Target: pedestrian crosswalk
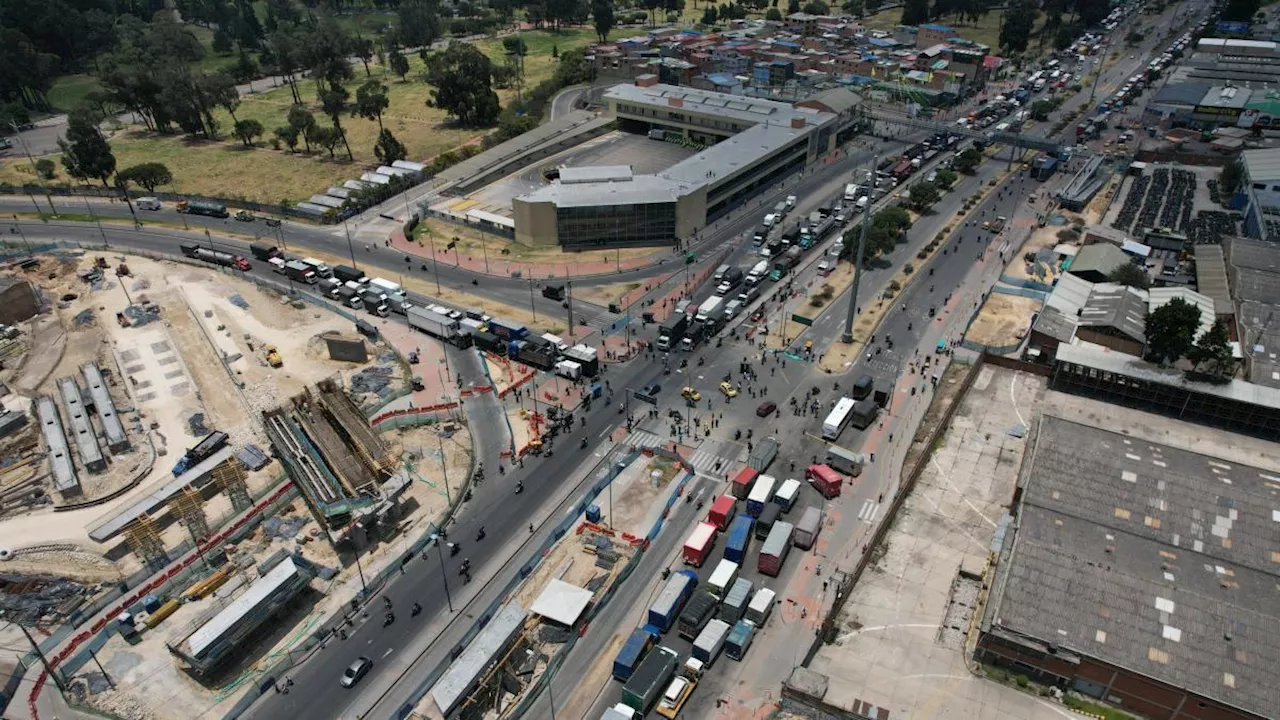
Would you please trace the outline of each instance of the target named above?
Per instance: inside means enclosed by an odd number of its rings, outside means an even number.
[[[718,455],[710,450],[700,448],[690,456],[689,461],[697,471],[705,474],[709,474],[718,472],[722,473],[728,462]],[[716,468],[718,462],[720,465],[719,469]]]
[[[630,432],[626,438],[624,444],[638,448],[652,448],[660,446],[663,442],[659,435],[648,431],[636,429]]]
[[[860,519],[868,523],[874,523],[880,509],[881,503],[867,499],[864,502],[858,516]]]
[[[688,458],[690,463],[697,472],[704,474],[723,474],[732,462],[720,454],[723,450],[723,445],[715,441],[706,441]],[[656,433],[640,429],[634,429],[625,437],[624,444],[638,449],[659,447],[665,441]]]

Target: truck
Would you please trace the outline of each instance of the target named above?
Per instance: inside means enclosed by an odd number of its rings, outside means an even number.
[[[747,513],[752,517],[759,517],[762,511],[772,498],[777,481],[775,477],[768,475],[761,475],[754,484],[746,502]]]
[[[556,347],[539,338],[534,337],[522,342],[514,358],[526,364],[542,370],[549,370],[554,366],[558,353]]]
[[[714,296],[709,298],[699,306],[695,321],[707,325],[713,325],[721,319],[723,315],[724,298],[720,296]]]
[[[379,289],[382,292],[387,295],[389,299],[396,300],[403,302],[407,301],[407,293],[399,284],[380,277],[375,277],[368,281],[369,286]]]
[[[225,218],[229,217],[229,213],[225,204],[219,202],[194,199],[185,199],[178,202],[176,208],[179,213],[201,215],[220,218]]]
[[[688,316],[680,312],[676,312],[660,325],[656,344],[658,349],[665,352],[673,350],[684,336],[689,320]]]
[[[830,445],[826,452],[825,463],[832,468],[842,473],[855,477],[860,475],[864,462],[864,456],[836,445]]]
[[[748,285],[753,286],[758,285],[768,273],[769,269],[769,264],[767,260],[761,260],[753,266],[747,275],[745,281]]]
[[[689,678],[681,674],[672,679],[658,704],[656,711],[661,716],[672,719],[676,718],[685,703],[696,687],[697,681]]]
[[[791,547],[794,528],[793,524],[783,521],[777,521],[773,526],[761,549],[758,562],[758,570],[762,573],[776,578],[779,574]]]
[[[599,367],[598,352],[595,348],[581,344],[577,344],[564,351],[563,355],[567,359],[577,362],[581,367],[582,376],[590,378],[595,377],[599,374]]]
[[[831,499],[840,495],[843,482],[843,477],[832,468],[824,464],[813,464],[806,469],[806,478],[810,480],[815,489],[827,499]]]
[[[735,581],[722,603],[717,617],[731,624],[742,618],[748,604],[754,584],[748,579],[739,577]]]
[[[703,662],[706,667],[710,668],[722,650],[729,631],[732,627],[727,623],[717,618],[709,621],[694,641],[691,654],[695,658]]]
[[[560,376],[570,380],[578,380],[582,374],[582,369],[580,364],[571,360],[562,360],[557,363],[555,367],[555,373]]]
[[[715,526],[709,523],[703,522],[697,525],[684,544],[682,554],[684,563],[696,567],[701,567],[709,555],[711,550],[714,545],[718,532]]]
[[[729,267],[727,271],[723,274],[721,280],[730,284],[731,287],[735,287],[743,281],[744,274],[741,268],[737,267]]]
[[[289,261],[284,266],[286,276],[296,282],[301,282],[307,284],[316,284],[318,279],[314,269],[298,261]]]
[[[747,515],[741,515],[734,518],[729,528],[724,554],[725,559],[741,564],[745,561],[745,557],[748,550],[755,520]]]
[[[680,615],[677,627],[679,636],[692,641],[699,634],[706,623],[711,617],[719,602],[717,598],[706,590],[699,590],[689,599]]]
[[[803,250],[799,245],[793,245],[779,258],[774,263],[773,270],[770,272],[769,279],[775,282],[780,281],[798,262]]]
[[[725,319],[728,320],[737,316],[744,304],[739,295],[739,298],[731,300],[726,304],[725,311]]]
[[[265,262],[283,255],[277,246],[260,243],[251,243],[250,248],[252,255],[257,259]]]
[[[739,564],[730,560],[722,559],[707,581],[706,590],[719,599],[723,599],[737,577],[740,569]]]
[[[783,513],[789,512],[796,501],[802,484],[794,478],[790,478],[783,482],[774,496],[772,501],[780,507]]]
[[[820,533],[822,522],[821,510],[817,507],[807,507],[795,527],[793,542],[795,546],[803,550],[810,549]]]
[[[565,285],[557,285],[548,283],[542,287],[542,296],[549,299],[557,301],[563,301],[566,296],[566,290]]]
[[[459,322],[434,311],[419,307],[411,307],[405,315],[409,326],[437,338],[447,341],[452,341],[460,332]]]
[[[748,466],[762,473],[772,462],[777,454],[779,443],[775,437],[770,436],[762,440],[755,445],[749,456]]]
[[[367,279],[366,273],[350,266],[342,265],[337,265],[333,267],[333,276],[344,283],[353,282],[360,284],[364,284]]]
[[[658,646],[648,653],[623,687],[621,697],[622,702],[642,715],[646,714],[653,705],[673,674],[678,663],[679,656],[677,652],[664,646]]]
[[[602,715],[600,720],[636,720],[637,716],[636,712],[624,703],[618,703],[612,707],[607,709]]]
[[[1057,159],[1050,157],[1038,158],[1033,164],[1031,174],[1035,180],[1042,181],[1049,179],[1056,170],[1058,162]]]
[[[748,497],[751,488],[756,479],[759,475],[759,471],[751,467],[744,467],[734,476],[731,486],[731,493],[736,499],[744,500]]]
[[[693,323],[688,325],[688,328],[680,341],[679,348],[685,352],[691,352],[705,339],[707,326],[701,323]]]
[[[660,634],[668,631],[677,620],[684,605],[695,589],[698,581],[697,574],[690,570],[682,569],[672,574],[667,580],[654,602],[649,608],[647,618],[648,625]]]
[[[358,294],[367,312],[380,317],[385,317],[389,314],[389,309],[386,296],[381,293],[367,290]]]
[[[647,628],[636,628],[631,634],[615,656],[613,667],[613,677],[625,683],[632,675],[657,640],[657,636]]]
[[[744,618],[758,627],[764,627],[771,613],[776,597],[775,592],[766,587],[762,587],[755,593],[748,606]]]
[[[286,267],[287,261],[280,257],[272,257],[266,261],[271,267],[272,271],[278,274],[287,274]]]
[[[243,257],[190,244],[180,244],[180,250],[186,256],[195,259],[226,267],[232,267],[246,272],[251,269],[249,262]]]
[[[363,307],[363,300],[355,290],[344,285],[337,290],[338,294],[338,300],[348,307],[355,309],[359,309]]]
[[[878,414],[879,407],[873,399],[864,399],[859,401],[854,405],[850,414],[850,424],[859,429],[864,429],[874,422]]]
[[[738,620],[731,629],[726,640],[724,651],[727,656],[736,661],[741,661],[752,641],[757,627],[746,620]]]
[[[721,495],[714,500],[708,514],[707,521],[713,524],[721,531],[725,530],[733,519],[736,513],[736,499],[730,495]]]
[[[313,269],[318,277],[323,278],[333,278],[333,271],[325,264],[321,261],[315,258],[308,257],[298,260]]]
[[[782,508],[774,503],[770,503],[764,509],[755,522],[753,531],[756,539],[761,540],[766,539],[774,523],[778,521],[782,514]]]
[[[492,318],[488,323],[488,330],[493,333],[506,340],[524,340],[528,335],[528,328],[522,324],[501,320],[497,318]]]

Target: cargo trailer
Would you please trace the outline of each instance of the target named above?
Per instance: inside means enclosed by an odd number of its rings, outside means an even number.
[[[747,513],[753,517],[758,517],[772,498],[776,480],[772,475],[760,475],[756,481],[747,499],[746,505]]]
[[[645,628],[638,628],[633,631],[615,657],[612,674],[614,678],[626,682],[632,675],[658,638],[651,631]]]
[[[748,579],[740,577],[735,580],[720,607],[717,617],[730,624],[735,623],[742,618],[748,605],[753,587],[753,583]]]
[[[683,549],[683,560],[685,564],[700,567],[705,561],[714,545],[718,531],[715,526],[709,523],[704,522],[697,525],[685,543]]]
[[[759,472],[763,473],[773,461],[777,454],[779,444],[775,437],[767,437],[756,444],[749,454],[748,465]]]
[[[724,554],[725,559],[741,564],[745,561],[745,557],[749,547],[755,520],[749,516],[744,515],[735,517],[729,528]]]
[[[739,620],[732,627],[726,639],[724,651],[727,656],[736,661],[741,661],[748,649],[754,637],[756,626],[744,620]]]
[[[759,518],[757,518],[754,527],[754,534],[757,539],[762,540],[766,539],[775,522],[781,517],[782,511],[781,507],[774,503],[770,503],[763,510]]]
[[[748,605],[744,618],[758,627],[763,627],[767,622],[776,599],[776,593],[767,587],[761,587],[755,594]]]
[[[793,542],[796,547],[805,550],[810,549],[821,531],[822,517],[821,510],[817,507],[807,507],[795,527]]]
[[[723,599],[734,581],[738,576],[740,565],[730,560],[722,559],[719,563],[707,582],[707,590],[719,599]]]
[[[643,715],[649,711],[672,676],[678,663],[678,653],[664,646],[658,646],[648,653],[623,687],[621,701]]]
[[[773,502],[781,508],[783,513],[789,512],[796,502],[802,484],[797,479],[788,479],[783,482],[773,498]]]
[[[791,547],[794,528],[793,524],[783,521],[778,521],[773,526],[761,549],[758,562],[758,569],[761,573],[775,577],[779,574]]]
[[[806,470],[806,477],[817,490],[827,499],[832,499],[840,495],[844,478],[832,468],[824,464],[810,465]]]
[[[667,580],[659,594],[649,609],[647,619],[648,624],[662,632],[669,630],[676,621],[684,605],[696,587],[698,579],[695,572],[685,569],[681,569],[672,574]]]
[[[732,481],[731,492],[734,497],[741,500],[745,500],[748,496],[752,486],[759,474],[759,471],[750,467],[744,467],[735,475]]]
[[[694,641],[691,654],[695,658],[703,662],[706,668],[710,668],[722,650],[726,639],[731,627],[728,623],[718,619],[713,619],[706,624],[702,631]]]
[[[713,503],[707,518],[707,522],[714,524],[719,530],[723,531],[735,517],[736,513],[736,499],[730,495],[720,495]]]
[[[718,599],[707,590],[699,590],[689,599],[680,615],[678,623],[678,632],[681,637],[691,640],[695,639],[713,614],[718,604]]]

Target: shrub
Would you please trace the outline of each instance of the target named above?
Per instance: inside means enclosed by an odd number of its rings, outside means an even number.
[[[907,263],[903,268],[904,274],[911,275],[914,271],[914,265],[911,263]]]
[[[815,296],[809,299],[809,305],[815,308],[820,308],[824,306],[826,301],[822,297]]]
[[[1029,679],[1024,675],[1018,675],[1016,678],[1016,682],[1019,687],[1024,689],[1028,687],[1030,683]]]
[[[902,286],[898,281],[894,280],[895,281],[891,281],[888,287],[889,291],[896,293],[900,290]]]

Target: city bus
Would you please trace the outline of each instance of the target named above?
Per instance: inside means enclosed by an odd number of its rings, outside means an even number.
[[[841,397],[823,424],[823,440],[836,440],[850,421],[855,402],[851,397]]]

